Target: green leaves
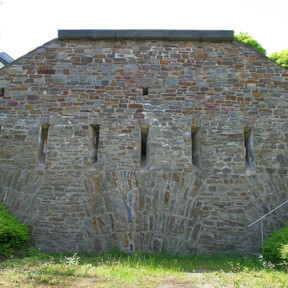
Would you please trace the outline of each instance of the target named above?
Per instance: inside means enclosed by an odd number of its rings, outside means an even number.
[[[280,264],[282,261],[280,250],[282,246],[288,243],[288,226],[286,227],[281,229],[273,232],[272,235],[265,240],[263,246],[263,256],[264,260],[269,261],[275,264]]]
[[[278,52],[273,53],[268,57],[272,60],[275,61],[275,62],[283,67],[288,69],[288,49],[286,50],[285,50]]]
[[[241,32],[237,35],[234,35],[234,39],[238,40],[239,41],[252,47],[265,55],[266,55],[266,49],[263,48],[259,42],[252,38],[253,37],[246,32]]]
[[[0,255],[8,256],[16,249],[25,244],[29,243],[29,231],[28,227],[22,224],[5,209],[0,205]]]

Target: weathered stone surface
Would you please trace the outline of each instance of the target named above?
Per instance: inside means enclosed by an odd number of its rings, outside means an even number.
[[[127,251],[143,250],[152,252],[164,249],[174,252],[211,253],[217,250],[251,254],[260,250],[260,226],[255,226],[249,229],[248,225],[287,199],[287,165],[288,125],[287,118],[288,72],[264,56],[238,42],[156,41],[108,40],[94,41],[88,40],[91,35],[86,31],[83,35],[87,40],[54,40],[0,70],[0,86],[6,89],[0,100],[0,201],[30,227],[34,245],[50,251],[101,251],[115,246]],[[265,235],[288,220],[284,207],[264,221]],[[244,128],[253,131],[253,142],[248,142],[256,169],[247,169]],[[141,146],[141,129],[149,126],[145,154]],[[192,145],[192,132],[199,128],[198,145]],[[42,139],[42,125],[49,128],[47,141]],[[199,162],[192,163],[192,154],[200,156]],[[45,163],[39,163],[39,156],[45,152]]]
[[[135,30],[58,30],[58,38],[61,40],[128,40],[155,40],[178,41],[182,40],[195,41],[232,41],[234,33],[232,30],[165,30],[139,30],[133,29]]]

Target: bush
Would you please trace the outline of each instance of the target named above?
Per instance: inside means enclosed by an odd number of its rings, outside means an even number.
[[[269,261],[275,264],[279,264],[284,261],[281,255],[281,247],[286,246],[287,246],[288,242],[288,226],[272,233],[272,235],[265,240],[263,246],[263,256],[264,260]],[[287,251],[286,258],[288,254],[288,252]]]
[[[28,244],[30,239],[29,236],[29,230],[27,226],[23,224],[9,213],[0,203],[0,255],[5,256],[10,256],[14,251],[20,247]]]

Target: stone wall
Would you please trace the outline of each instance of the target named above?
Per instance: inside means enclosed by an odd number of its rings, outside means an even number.
[[[143,41],[122,40],[96,41],[64,40],[54,39],[0,70],[0,87],[6,89],[0,100],[0,201],[30,227],[34,245],[50,251],[99,251],[115,247],[128,251],[142,250],[151,252],[165,249],[171,252],[211,253],[217,251],[230,251],[243,254],[257,252],[260,248],[260,224],[248,229],[248,225],[287,199],[287,161],[288,127],[287,116],[288,74],[286,70],[251,48],[236,41],[217,42],[147,40]],[[283,207],[264,221],[266,235],[288,220],[287,209]],[[252,156],[256,167],[251,167]],[[49,129],[47,139],[45,135],[45,129]]]

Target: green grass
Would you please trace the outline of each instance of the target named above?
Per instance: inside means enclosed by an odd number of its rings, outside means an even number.
[[[29,257],[23,258],[12,258],[0,264],[0,287],[206,287],[288,287],[288,275],[285,271],[277,270],[270,263],[265,263],[257,258],[247,257],[224,257],[215,256],[211,257],[180,255],[173,256],[165,253],[148,255],[140,251],[133,255],[129,255],[116,251],[112,251],[108,253],[83,255],[45,254],[32,250]]]

